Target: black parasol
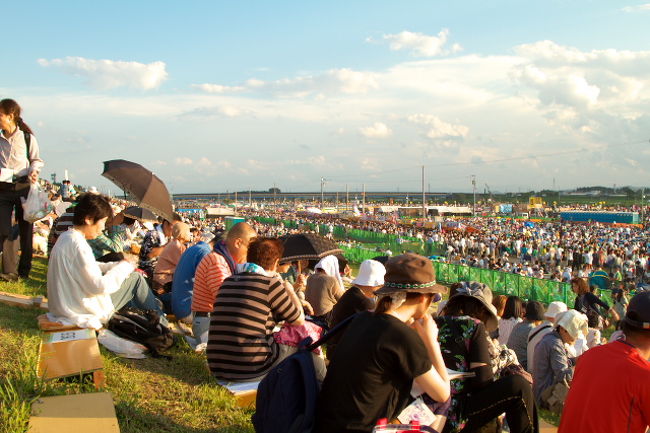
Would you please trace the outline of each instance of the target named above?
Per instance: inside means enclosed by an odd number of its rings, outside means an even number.
[[[285,262],[303,260],[317,260],[329,255],[336,255],[342,253],[342,251],[335,242],[319,235],[308,233],[303,234],[294,234],[286,236],[282,238],[284,245],[284,253],[281,261]]]
[[[169,193],[165,185],[160,178],[159,178],[149,170],[139,164],[124,160],[112,160],[104,162],[104,170],[102,175],[110,180],[119,187],[130,194],[135,201],[142,207],[170,221],[173,219],[173,210]]]
[[[138,206],[130,206],[123,211],[123,214],[128,217],[141,221],[156,221],[157,219],[155,214],[149,210]]]

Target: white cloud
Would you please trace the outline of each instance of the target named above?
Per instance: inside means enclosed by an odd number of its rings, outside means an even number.
[[[631,6],[627,6],[623,8],[622,7],[622,11],[630,13],[637,12],[650,11],[650,3],[645,3],[647,4],[643,4]]]
[[[375,171],[379,170],[382,164],[380,162],[377,158],[369,157],[364,157],[359,160],[359,165],[358,163],[359,168],[363,171]]]
[[[299,160],[293,159],[287,161],[287,164],[294,166],[322,167],[328,165],[327,158],[323,155],[318,155],[314,156],[311,156],[305,159]]]
[[[425,125],[427,127],[426,136],[431,139],[464,139],[469,134],[469,127],[459,124],[454,124],[446,122],[436,116],[428,114],[416,114],[408,117],[408,121],[415,124]]]
[[[56,59],[39,59],[38,62],[40,66],[58,68],[68,74],[86,79],[89,85],[102,90],[123,87],[146,90],[158,88],[167,78],[166,66],[164,62],[158,61],[147,64],[131,61],[98,60],[79,57],[67,57]]]
[[[332,69],[319,74],[309,75],[303,75],[271,81],[265,81],[253,78],[245,81],[242,85],[234,86],[228,86],[206,83],[192,86],[207,93],[215,93],[219,94],[244,92],[251,93],[263,93],[286,97],[293,97],[322,96],[336,94],[345,94],[349,95],[364,94],[378,86],[374,73],[344,69]]]
[[[547,73],[538,68],[533,65],[528,65],[521,70],[519,78],[522,82],[538,90],[538,96],[542,103],[550,105],[557,104],[572,106],[589,106],[597,103],[600,90],[598,86],[589,84],[584,76],[574,73],[567,73],[563,71],[552,71]]]
[[[196,88],[204,92],[209,93],[214,93],[218,94],[227,93],[231,93],[240,92],[246,89],[242,86],[228,86],[216,84],[205,83],[203,84],[193,84],[192,87]]]
[[[267,188],[275,181],[281,189],[317,189],[320,175],[331,179],[330,188],[340,188],[367,180],[370,189],[371,175],[381,173],[382,188],[419,188],[417,176],[411,186],[405,173],[384,173],[387,166],[438,165],[432,178],[432,190],[454,184],[457,173],[468,167],[494,189],[531,182],[548,187],[554,175],[558,184],[567,186],[599,180],[600,160],[586,161],[594,155],[607,161],[610,183],[626,184],[649,175],[650,155],[632,147],[606,152],[607,146],[644,140],[650,127],[650,56],[648,51],[582,50],[548,40],[513,47],[511,55],[480,55],[471,53],[452,57],[420,58],[374,70],[333,69],[296,74],[275,80],[242,79],[233,85],[211,88],[198,85],[188,91],[131,95],[63,93],[21,97],[21,103],[30,110],[27,122],[44,122],[36,132],[51,142],[66,143],[66,137],[89,137],[99,159],[104,149],[131,155],[134,160],[146,161],[153,149],[178,149],[178,143],[192,144],[184,150],[155,156],[169,164],[156,168],[163,179],[171,179],[179,172],[195,172],[196,176],[185,175],[182,185],[172,185],[174,191],[234,190],[242,185]],[[585,155],[507,162],[512,157],[565,151],[575,148],[590,149]],[[51,148],[52,155],[47,165],[56,171],[72,165],[60,148]],[[134,140],[116,143],[114,129],[127,130]],[[69,124],[56,113],[65,113],[76,122]],[[583,175],[578,182],[572,174],[578,168]],[[635,168],[625,158],[639,160]],[[457,181],[467,190],[467,178]],[[364,132],[374,138],[362,139]],[[150,125],[166,125],[163,130]],[[187,131],[193,136],[187,143]],[[199,181],[210,176],[210,182]]]
[[[380,122],[376,122],[372,125],[367,127],[360,128],[359,130],[362,135],[369,138],[384,138],[388,137],[392,134],[392,130],[385,124]]]
[[[449,29],[442,29],[437,36],[426,35],[422,33],[416,33],[408,31],[403,31],[396,34],[387,34],[383,36],[383,39],[389,42],[390,49],[394,51],[409,50],[415,57],[431,57],[443,55],[460,51],[463,48],[458,44],[453,44],[449,50],[444,46],[448,43]]]
[[[643,72],[636,68],[642,64],[650,68],[650,51],[635,51],[608,49],[600,50],[582,51],[574,47],[560,45],[550,40],[545,40],[529,44],[525,44],[514,47],[515,53],[529,61],[539,65],[558,66],[582,65],[594,68],[611,68],[618,70],[629,72],[634,71],[637,73]],[[632,69],[628,69],[631,65]]]
[[[183,114],[189,116],[203,116],[207,117],[214,116],[237,117],[243,115],[245,111],[239,108],[233,106],[225,105],[224,106],[208,107],[200,107]]]
[[[191,158],[185,157],[176,157],[175,160],[174,160],[177,165],[188,166],[193,164],[193,160]]]

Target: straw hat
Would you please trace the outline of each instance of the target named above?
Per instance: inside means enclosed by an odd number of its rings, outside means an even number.
[[[442,293],[446,292],[446,287],[436,283],[435,271],[430,260],[422,256],[411,253],[407,253],[399,256],[392,257],[387,261],[385,266],[386,270],[384,286],[374,293],[379,296],[402,292],[425,293]]]
[[[477,282],[463,282],[461,287],[457,291],[448,301],[447,306],[451,305],[464,297],[472,298],[480,302],[488,312],[488,318],[485,325],[488,332],[492,332],[498,328],[498,322],[497,311],[494,305],[492,305],[492,298],[493,298],[491,289],[484,284]]]

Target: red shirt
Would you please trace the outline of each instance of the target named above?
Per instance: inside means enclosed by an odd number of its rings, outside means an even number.
[[[232,275],[229,265],[225,258],[221,255],[215,252],[211,252],[202,259],[196,270],[193,288],[192,303],[191,308],[193,312],[212,312],[217,294],[224,280]]]
[[[590,349],[579,358],[564,408],[558,433],[645,433],[650,421],[650,362],[642,358],[638,350],[625,342],[618,341]]]

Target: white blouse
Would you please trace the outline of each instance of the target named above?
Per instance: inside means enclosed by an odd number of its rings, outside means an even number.
[[[134,266],[130,263],[125,261],[106,263],[97,262],[83,234],[74,228],[70,229],[58,238],[50,257],[47,279],[47,287],[49,311],[48,316],[49,320],[86,328],[100,329],[109,319],[114,311],[114,306],[109,295],[119,290],[122,283],[134,270]]]
[[[508,341],[510,335],[512,331],[516,324],[520,323],[523,320],[520,318],[511,318],[507,319],[500,319],[498,327],[499,333],[498,340],[500,344],[506,345]]]

